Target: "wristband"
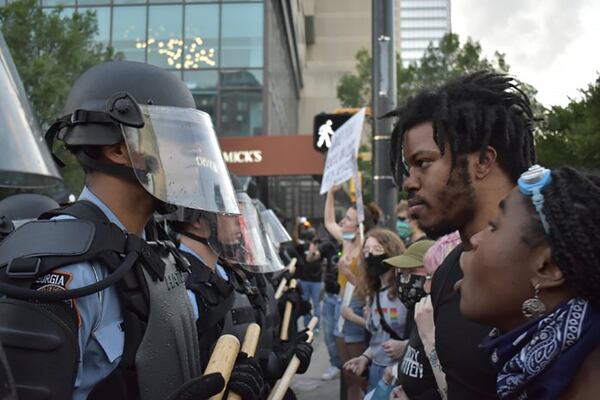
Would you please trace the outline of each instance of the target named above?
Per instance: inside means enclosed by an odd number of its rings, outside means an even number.
[[[372,362],[372,359],[365,354],[363,353],[360,355],[364,357],[367,359],[368,363],[369,366]]]

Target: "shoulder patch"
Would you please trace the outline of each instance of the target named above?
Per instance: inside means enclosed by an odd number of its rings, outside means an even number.
[[[72,275],[70,273],[60,272],[52,272],[39,277],[32,283],[31,288],[35,290],[42,291],[61,291],[67,290],[69,284],[72,279]]]

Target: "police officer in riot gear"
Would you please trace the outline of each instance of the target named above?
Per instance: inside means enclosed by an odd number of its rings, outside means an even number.
[[[201,364],[206,367],[215,344],[222,334],[236,332],[239,340],[243,340],[245,332],[241,329],[234,329],[230,311],[239,305],[236,301],[234,290],[229,281],[229,277],[223,268],[217,262],[219,256],[229,244],[237,240],[240,232],[240,220],[245,217],[210,213],[188,209],[184,209],[167,216],[171,230],[179,235],[179,248],[181,252],[191,264],[191,272],[187,279],[186,284],[197,318]],[[240,353],[228,382],[228,389],[241,395],[243,400],[259,400],[266,396],[268,389],[264,384],[261,368],[256,358]],[[253,247],[246,247],[246,251],[253,252]]]
[[[51,159],[50,153],[46,147],[40,143],[41,133],[29,106],[26,95],[1,33],[0,34],[0,91],[2,95],[0,99],[0,162],[0,187],[15,187],[26,188],[50,186],[59,182],[61,178]],[[16,400],[16,389],[14,380],[1,344],[0,345],[0,400]],[[14,230],[13,215],[1,216],[13,212],[13,205],[9,201],[4,203],[4,212],[0,211],[0,239]]]
[[[238,213],[238,208],[209,117],[196,109],[192,96],[185,84],[171,73],[150,65],[131,62],[109,62],[91,68],[77,80],[67,99],[66,112],[48,131],[46,137],[50,145],[57,138],[76,156],[86,172],[86,186],[75,204],[45,214],[41,219],[21,226],[0,244],[0,291],[7,296],[0,301],[0,333],[22,399],[45,397],[52,399],[153,399],[207,398],[223,389],[224,382],[219,373],[201,377],[199,352],[194,314],[184,285],[190,266],[158,226],[149,223],[154,212],[167,212],[178,206],[214,212]]]
[[[230,318],[234,321],[233,331],[228,333],[238,334],[249,322],[257,322],[262,328],[257,354],[266,380],[272,386],[282,375],[294,354],[300,359],[301,363],[298,373],[303,374],[309,366],[312,354],[312,346],[306,342],[307,336],[305,332],[289,336],[290,340],[283,342],[279,341],[280,323],[279,307],[275,306],[273,285],[269,285],[267,274],[280,271],[284,268],[276,253],[276,249],[267,233],[259,212],[254,203],[243,190],[239,180],[232,176],[233,181],[240,210],[246,222],[242,227],[238,240],[226,247],[227,251],[223,252],[220,258],[220,262],[228,273],[239,306],[237,311],[233,307]],[[261,242],[263,251],[247,252],[248,242]]]

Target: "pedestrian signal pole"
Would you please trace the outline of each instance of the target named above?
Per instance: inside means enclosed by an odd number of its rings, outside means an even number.
[[[372,93],[373,115],[373,171],[374,199],[383,212],[383,225],[394,230],[394,213],[397,197],[397,189],[393,182],[390,164],[390,139],[393,121],[389,119],[378,119],[378,117],[396,108],[397,95],[396,80],[396,61],[394,31],[395,0],[372,0]]]

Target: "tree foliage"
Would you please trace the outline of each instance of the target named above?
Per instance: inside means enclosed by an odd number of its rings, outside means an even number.
[[[76,79],[80,74],[94,65],[113,58],[113,51],[94,40],[98,30],[95,12],[75,13],[70,16],[63,16],[61,8],[46,10],[42,9],[37,0],[18,0],[9,3],[0,9],[0,26],[36,116],[44,130],[61,114],[63,105],[70,89]],[[81,188],[83,181],[83,174],[75,160],[63,150],[59,150],[60,156],[67,162],[67,166],[62,172],[66,183],[73,192]]]
[[[595,82],[591,84],[585,89],[581,90],[582,99],[573,100],[565,107],[555,106],[548,110],[541,132],[538,136],[536,142],[539,160],[542,165],[549,167],[555,167],[563,165],[568,165],[596,169],[600,168],[600,74]]]
[[[399,57],[397,64],[397,82],[398,100],[401,101],[421,88],[438,85],[448,79],[462,74],[484,69],[492,69],[502,72],[508,72],[509,68],[502,53],[495,52],[493,60],[483,56],[481,45],[469,38],[462,46],[458,34],[448,33],[440,41],[438,47],[429,46],[419,63],[413,63],[404,67]],[[339,99],[344,107],[356,107],[371,104],[371,57],[367,49],[360,49],[356,55],[356,73],[343,75],[337,87],[337,94]]]

